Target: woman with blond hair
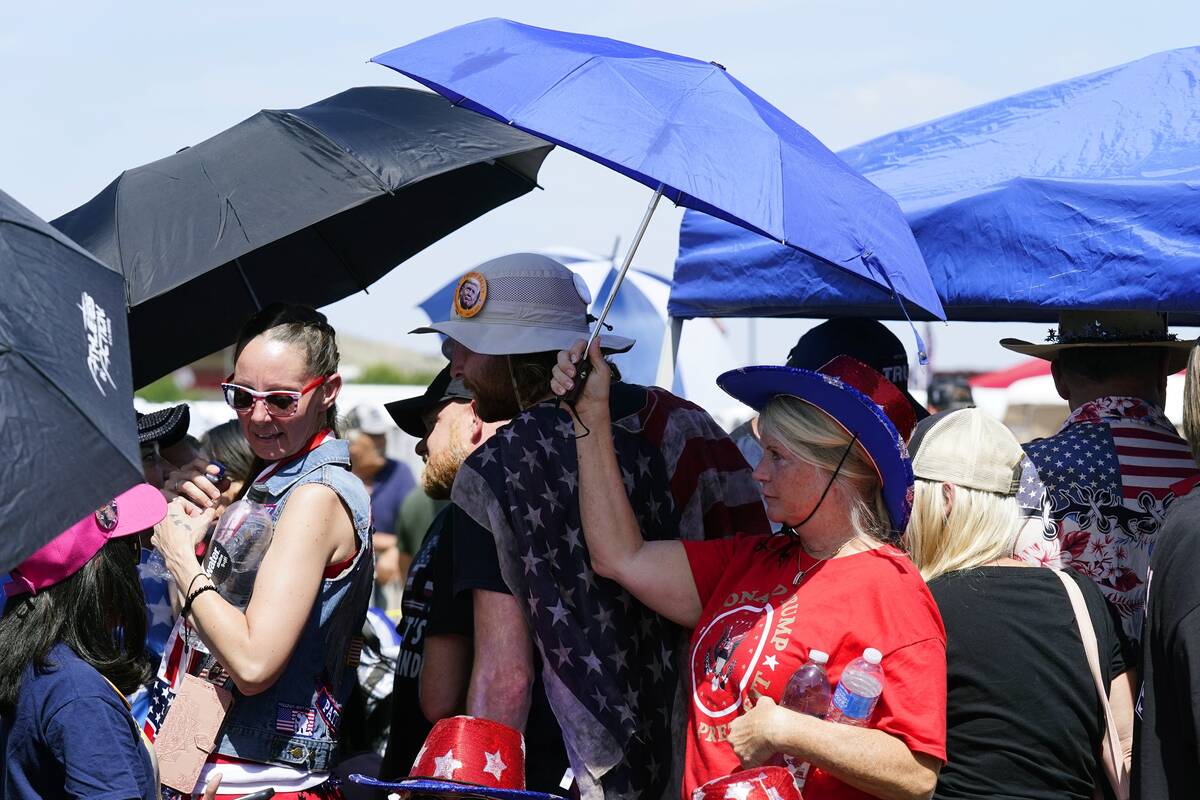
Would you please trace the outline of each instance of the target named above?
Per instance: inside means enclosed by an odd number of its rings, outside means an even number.
[[[900,431],[911,431],[914,413],[904,394],[878,372],[846,356],[835,358],[818,371],[772,366],[749,367],[723,374],[717,382],[725,391],[760,412],[759,427],[764,454],[753,475],[761,485],[769,519],[784,525],[780,535],[738,535],[710,541],[646,540],[628,497],[614,449],[608,400],[610,372],[596,347],[589,356],[594,370],[575,403],[581,522],[594,572],[617,582],[652,610],[692,630],[689,664],[691,694],[685,745],[683,797],[710,780],[783,754],[806,800],[928,797],[944,759],[945,643],[935,604],[909,558],[883,540],[905,527],[912,476]],[[880,651],[886,676],[877,706],[860,728],[804,715],[777,705],[790,676],[816,649],[829,654],[828,673],[832,682],[869,647]],[[584,342],[560,354],[551,386],[559,396],[572,389]]]
[[[907,546],[940,608],[947,634],[947,764],[940,773],[934,798],[1090,798],[1107,780],[1101,756],[1106,720],[1068,591],[1056,573],[1011,558],[1020,520],[1016,496],[1022,480],[1023,451],[1012,432],[977,408],[939,413],[919,423],[910,442],[915,480],[913,509],[906,535]],[[1069,578],[1080,589],[1097,644],[1099,666],[1126,763],[1132,742],[1134,676],[1120,629],[1094,581],[1068,571]]]

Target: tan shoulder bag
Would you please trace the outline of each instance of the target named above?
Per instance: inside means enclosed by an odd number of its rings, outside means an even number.
[[[1104,770],[1117,800],[1126,800],[1130,797],[1129,776],[1122,754],[1119,733],[1108,698],[1108,687],[1104,685],[1098,654],[1098,642],[1086,603],[1081,590],[1067,574],[1056,569],[1055,573],[1063,583],[1072,606],[1095,687],[1103,709],[1106,729],[1101,746],[1101,758]]]

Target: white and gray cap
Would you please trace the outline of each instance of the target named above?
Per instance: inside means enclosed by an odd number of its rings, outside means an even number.
[[[586,284],[570,269],[547,255],[532,253],[516,253],[489,260],[463,275],[456,286],[449,319],[415,329],[411,333],[441,333],[477,353],[488,355],[514,355],[567,349],[578,340],[589,336],[588,306],[591,300]],[[601,349],[610,352],[625,352],[635,344],[633,339],[611,335],[600,335]]]

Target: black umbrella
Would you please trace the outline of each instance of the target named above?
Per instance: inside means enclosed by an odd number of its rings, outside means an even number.
[[[142,479],[134,416],[122,277],[0,190],[0,361],[0,521],[0,572],[7,572],[54,536]]]
[[[134,385],[140,386],[233,342],[240,324],[256,309],[273,301],[304,302],[318,307],[362,290],[412,255],[493,208],[530,191],[551,144],[454,106],[439,96],[422,91],[391,87],[355,88],[297,110],[265,110],[206,141],[157,162],[126,171],[92,200],[52,223],[124,275],[127,283]]]

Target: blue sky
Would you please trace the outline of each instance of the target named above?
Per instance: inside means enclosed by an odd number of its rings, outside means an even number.
[[[532,24],[611,36],[720,63],[836,150],[895,129],[1003,96],[1176,47],[1193,46],[1200,27],[1200,2],[869,2],[858,0],[831,2],[566,2],[480,3],[205,1],[72,2],[0,4],[0,92],[7,110],[0,128],[0,187],[46,218],[53,218],[90,198],[125,168],[154,160],[216,133],[263,108],[301,106],[355,85],[410,85],[397,73],[365,62],[374,54],[463,22],[497,14]],[[573,154],[557,151],[547,160],[540,179],[545,188],[487,215],[403,264],[366,294],[330,307],[333,324],[351,332],[422,348],[433,343],[404,333],[425,319],[414,306],[437,286],[474,264],[508,251],[564,245],[607,253],[617,235],[628,239],[640,218],[648,191]],[[1044,336],[1044,326],[960,324],[935,328],[934,357],[939,368],[993,368],[1018,359],[994,344],[1002,335]],[[679,210],[660,209],[642,247],[639,265],[669,273],[676,251]],[[757,327],[758,359],[780,361],[807,322],[767,321]],[[729,325],[737,351],[750,355],[746,323]],[[197,319],[220,311],[196,309]]]

